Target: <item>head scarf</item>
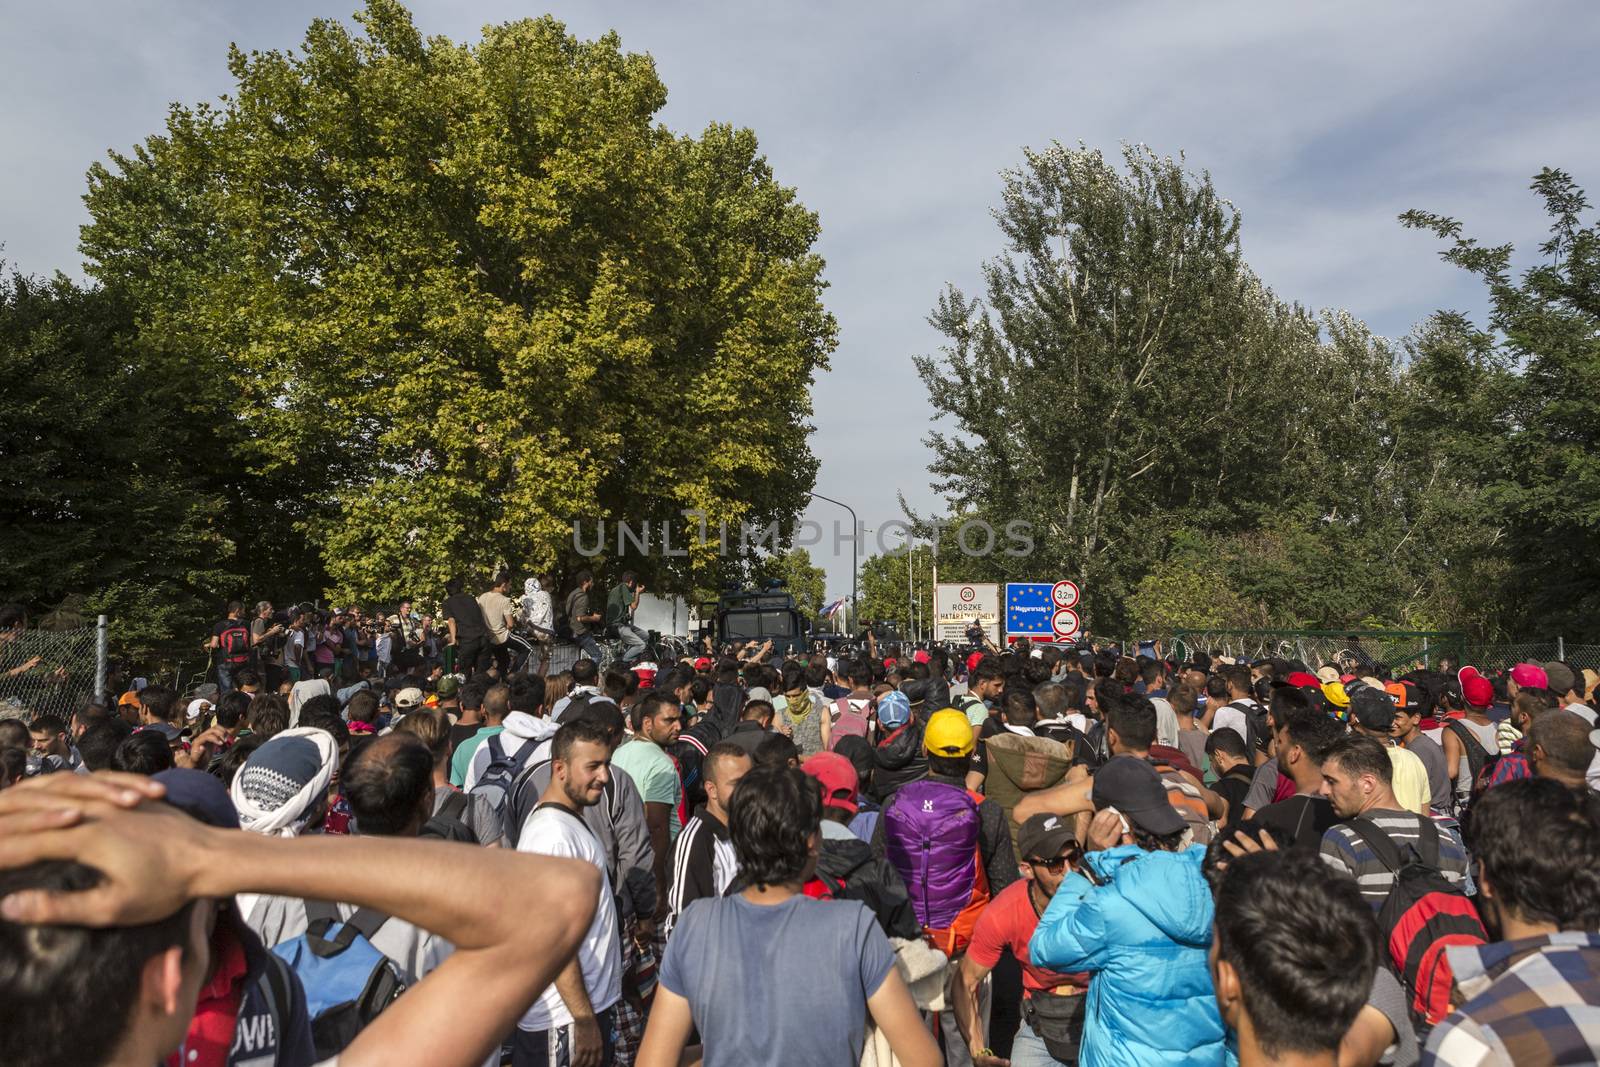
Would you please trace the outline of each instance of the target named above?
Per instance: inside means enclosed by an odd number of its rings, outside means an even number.
[[[253,752],[235,778],[230,791],[243,829],[270,836],[294,837],[302,833],[326,795],[338,761],[338,750],[334,738],[326,731],[306,726],[279,732]]]

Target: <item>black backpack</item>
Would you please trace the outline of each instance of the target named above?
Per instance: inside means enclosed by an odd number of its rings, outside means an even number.
[[[420,831],[420,837],[472,844],[478,844],[477,837],[464,821],[463,817],[470,802],[468,795],[461,792],[452,792],[438,811],[429,818]]]
[[[1257,701],[1247,704],[1240,701],[1235,701],[1225,705],[1243,713],[1246,719],[1247,733],[1247,747],[1253,765],[1255,752],[1265,752],[1272,737],[1265,708]]]
[[[1447,720],[1444,726],[1454,734],[1461,743],[1467,758],[1471,781],[1475,783],[1483,766],[1491,760],[1491,754],[1484,748],[1470,728],[1459,720]]]

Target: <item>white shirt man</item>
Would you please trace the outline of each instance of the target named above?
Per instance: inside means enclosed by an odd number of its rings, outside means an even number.
[[[601,1049],[610,1043],[612,1028],[609,1011],[621,998],[621,949],[618,918],[603,848],[583,820],[580,809],[601,802],[609,775],[610,743],[604,729],[593,723],[581,721],[564,726],[552,742],[551,782],[520,832],[516,850],[527,853],[581,859],[594,865],[602,875],[596,913],[574,959],[521,1018],[513,1043],[513,1065],[519,1067],[569,1062],[579,1050],[603,1057]]]

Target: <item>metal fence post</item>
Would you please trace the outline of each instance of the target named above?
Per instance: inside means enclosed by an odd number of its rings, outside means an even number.
[[[1557,649],[1557,653],[1555,658],[1559,661],[1564,661],[1566,658],[1564,646],[1564,637],[1558,635],[1556,641]]]
[[[107,696],[108,656],[108,617],[102,614],[97,617],[96,632],[96,670],[95,693],[97,700],[104,701]]]

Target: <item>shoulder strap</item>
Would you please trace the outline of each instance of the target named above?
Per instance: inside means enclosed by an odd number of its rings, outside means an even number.
[[[1425,864],[1435,869],[1439,869],[1441,864],[1441,845],[1439,832],[1433,820],[1427,816],[1420,816],[1422,823],[1418,841],[1420,857]]]
[[[505,759],[504,747],[500,740],[499,733],[488,736],[487,741],[487,745],[489,750],[491,763]]]
[[[280,1026],[294,1000],[291,989],[288,962],[274,952],[268,950],[265,954],[265,964],[262,971],[260,983],[268,1001],[268,1009],[275,1026]]]
[[[587,822],[583,817],[581,813],[566,805],[556,801],[543,801],[533,808],[533,814],[547,808],[562,812],[577,822],[593,837],[595,832],[590,829]]]
[[[1387,869],[1392,873],[1397,873],[1403,861],[1398,848],[1390,837],[1370,820],[1364,817],[1357,817],[1347,821],[1345,825],[1361,837]]]
[[[347,927],[353,928],[369,941],[375,936],[378,931],[388,920],[389,916],[374,909],[366,908],[360,908],[346,922]]]
[[[538,746],[531,738],[526,740],[510,758],[512,765],[512,772],[514,776],[519,774]]]
[[[1462,744],[1468,757],[1469,767],[1473,764],[1480,766],[1488,759],[1488,752],[1469,727],[1461,720],[1446,720],[1445,727],[1453,733]]]
[[[436,816],[460,821],[468,802],[467,794],[460,792],[452,792],[446,799]]]
[[[330,923],[341,921],[340,915],[336,906],[331,902],[307,898],[303,902],[309,926],[325,920]]]

